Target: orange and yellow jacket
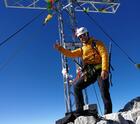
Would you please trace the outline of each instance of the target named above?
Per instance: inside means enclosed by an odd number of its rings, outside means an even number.
[[[80,48],[73,50],[68,50],[64,48],[61,46],[59,49],[59,51],[65,55],[65,56],[73,58],[77,57],[81,57],[85,65],[86,64],[95,64],[93,65],[101,64],[102,66],[102,70],[107,71],[108,71],[109,67],[109,59],[107,50],[104,44],[100,41],[96,41],[96,48],[93,48],[93,42],[94,42],[93,38],[90,38],[88,42],[89,43],[87,43]]]

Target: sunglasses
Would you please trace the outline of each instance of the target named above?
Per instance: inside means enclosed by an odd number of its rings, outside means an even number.
[[[81,35],[77,38],[80,38],[87,37],[87,33],[85,33]]]

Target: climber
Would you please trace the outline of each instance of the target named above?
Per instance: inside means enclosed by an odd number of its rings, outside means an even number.
[[[83,61],[83,65],[82,74],[76,82],[76,83],[72,84],[74,85],[74,94],[76,106],[76,112],[80,114],[81,113],[83,112],[84,101],[82,91],[84,89],[95,82],[96,80],[100,80],[98,83],[103,101],[104,105],[104,114],[107,114],[112,113],[112,103],[109,91],[109,81],[108,77],[109,69],[109,60],[108,53],[106,49],[104,44],[101,41],[97,40],[96,40],[92,37],[90,37],[88,30],[84,27],[79,27],[81,28],[77,28],[75,34],[82,44],[82,47],[74,50],[68,50],[64,48],[58,43],[55,44],[54,47],[56,49],[66,56],[69,57],[73,58],[80,57]]]

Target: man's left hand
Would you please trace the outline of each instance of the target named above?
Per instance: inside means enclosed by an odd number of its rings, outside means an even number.
[[[103,70],[101,73],[101,77],[103,81],[104,80],[107,79],[108,75],[108,72]]]

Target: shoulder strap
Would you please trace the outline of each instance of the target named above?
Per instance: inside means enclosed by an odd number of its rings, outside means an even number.
[[[96,42],[99,40],[93,40],[92,44],[92,48],[96,50],[97,54],[99,54],[100,56],[98,49],[96,45]]]

